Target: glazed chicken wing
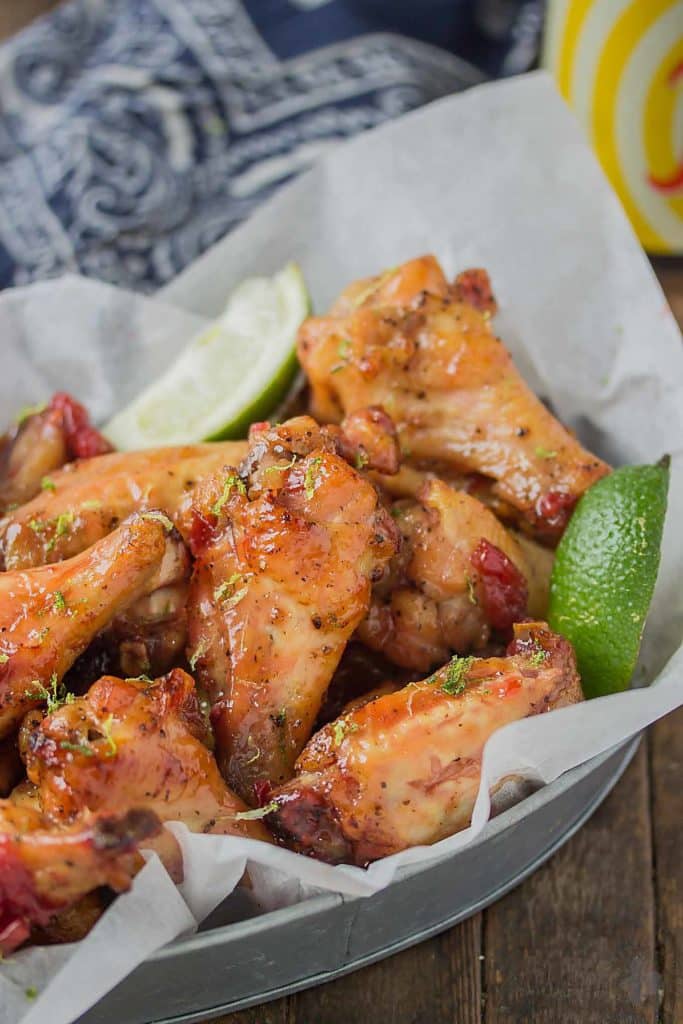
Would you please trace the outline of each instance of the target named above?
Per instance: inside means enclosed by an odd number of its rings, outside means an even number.
[[[28,710],[56,696],[64,674],[95,637],[129,606],[164,582],[167,565],[176,563],[175,547],[182,543],[163,513],[151,511],[133,516],[115,531],[81,554],[64,562],[23,571],[0,573],[0,739],[11,733]]]
[[[111,447],[104,437],[92,427],[85,408],[63,392],[58,392],[44,408],[29,411],[5,437],[0,457],[0,510],[4,511],[28,501],[40,492],[41,487],[50,485],[49,475],[72,459],[88,457],[110,451]]]
[[[10,513],[0,523],[0,553],[5,569],[21,569],[60,561],[78,554],[108,534],[134,511],[161,507],[172,519],[182,499],[200,478],[243,457],[247,447],[245,442],[218,443],[110,454],[69,464],[63,470],[51,474],[47,486],[31,501]]]
[[[189,656],[201,683],[211,695],[219,764],[230,785],[249,803],[261,803],[269,787],[290,777],[295,759],[310,735],[321,702],[347,641],[368,610],[371,582],[381,575],[398,542],[395,528],[374,487],[336,453],[336,441],[308,417],[296,418],[277,428],[253,431],[250,452],[239,471],[229,468],[199,488],[180,528],[189,536],[196,562],[189,601]]]
[[[140,843],[157,832],[160,827],[155,815],[150,811],[136,810],[99,816],[85,815],[75,824],[64,827],[56,826],[45,820],[39,811],[27,806],[18,806],[9,801],[0,801],[0,953],[8,954],[26,941],[34,927],[47,927],[53,917],[99,886],[108,886],[118,892],[125,891],[142,863],[136,851]]]
[[[375,586],[369,614],[357,631],[360,640],[398,665],[423,672],[445,661],[453,651],[464,654],[485,648],[493,631],[504,634],[515,622],[527,616],[528,572],[520,547],[489,509],[467,493],[456,491],[435,477],[425,482],[416,501],[397,501],[391,510],[402,536],[401,552],[392,560],[390,573]]]
[[[483,746],[495,730],[508,723],[583,699],[571,645],[540,622],[515,625],[515,636],[506,658],[456,659],[429,678],[372,701],[338,719],[316,734],[298,759],[295,778],[272,795],[277,808],[266,820],[297,850],[332,863],[349,862],[361,865],[411,846],[433,843],[468,826],[479,785]]]
[[[146,808],[161,821],[181,821],[193,832],[238,835],[270,841],[262,822],[240,817],[248,808],[226,787],[208,744],[211,739],[207,716],[202,713],[192,677],[177,669],[156,681],[104,677],[91,686],[87,695],[59,708],[38,723],[32,723],[21,735],[29,779],[35,784],[45,817],[54,822],[70,822],[84,812],[113,813],[129,807]],[[179,877],[178,853],[174,839],[166,832],[153,845],[173,875]]]
[[[396,424],[405,460],[413,470],[462,475],[483,484],[498,513],[516,521],[549,543],[558,539],[579,496],[609,468],[589,452],[559,423],[523,381],[503,343],[492,332],[490,317],[495,306],[482,271],[466,272],[449,288],[433,257],[425,257],[388,272],[357,293],[349,289],[326,317],[310,317],[299,330],[298,354],[312,387],[312,413],[320,419],[335,422],[362,406],[381,406]]]

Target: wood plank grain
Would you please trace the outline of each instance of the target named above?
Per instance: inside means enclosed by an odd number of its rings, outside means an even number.
[[[679,1024],[683,1019],[683,860],[682,853],[683,815],[683,790],[680,785],[683,772],[683,708],[656,724],[651,733],[651,767],[653,838],[657,913],[657,945],[662,993],[661,1024]]]
[[[654,1024],[657,1018],[658,979],[654,957],[655,931],[646,749],[642,746],[626,774],[605,803],[569,843],[523,885],[487,911],[485,919],[485,1024]]]
[[[305,991],[290,997],[288,1024],[346,1024],[350,1020],[365,1022],[390,1022],[394,1024],[481,1024],[481,915],[477,915],[431,940],[321,987]],[[222,1024],[248,1024],[238,1015]]]
[[[657,943],[658,963],[662,974],[661,991],[661,1024],[677,1024],[683,1020],[683,861],[681,857],[681,834],[683,818],[683,792],[679,786],[683,767],[683,709],[656,724],[651,733],[651,778],[653,834],[657,916]],[[683,258],[653,260],[655,271],[679,324],[683,329]]]
[[[237,1013],[224,1015],[217,1018],[212,1018],[213,1024],[288,1024],[288,996],[264,1005],[254,1007]]]
[[[653,843],[657,916],[657,953],[661,979],[661,1004],[660,1017],[662,1024],[679,1024],[683,1019],[683,861],[681,857],[683,810],[683,793],[680,782],[683,769],[683,708],[660,722],[652,729],[650,741]],[[654,261],[655,270],[678,322],[683,328],[683,259]]]

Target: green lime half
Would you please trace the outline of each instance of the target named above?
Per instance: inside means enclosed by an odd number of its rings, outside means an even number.
[[[295,341],[298,327],[310,310],[309,297],[300,269],[291,262],[272,278],[251,278],[241,283],[232,294],[221,317],[190,342],[171,366],[126,408],[113,417],[103,429],[105,436],[118,448],[124,450],[245,436],[250,423],[266,417],[284,397],[296,373]]]
[[[569,639],[574,647],[586,697],[592,697],[627,689],[635,669],[645,622],[657,577],[669,482],[669,461],[666,457],[658,465],[625,466],[602,479],[587,491],[578,503],[557,550],[551,581],[549,619],[550,626]]]

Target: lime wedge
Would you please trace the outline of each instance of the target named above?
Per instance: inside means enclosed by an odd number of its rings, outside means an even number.
[[[627,689],[636,665],[644,626],[657,578],[669,480],[669,461],[666,456],[658,465],[627,466],[616,470],[593,485],[580,499],[557,549],[551,580],[548,620],[552,628],[569,639],[574,646],[585,695],[592,697]]]
[[[250,278],[241,283],[231,295],[222,316],[189,343],[170,367],[127,407],[112,418],[102,431],[118,449],[127,450],[245,436],[250,423],[266,417],[285,396],[297,371],[295,344],[297,329],[310,310],[309,297],[300,269],[292,262],[271,278]]]

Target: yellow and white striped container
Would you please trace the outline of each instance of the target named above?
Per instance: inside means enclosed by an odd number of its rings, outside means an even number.
[[[654,254],[683,254],[683,0],[549,0],[543,62],[555,75],[561,93],[574,109],[587,131],[603,167],[616,190],[644,247]]]

